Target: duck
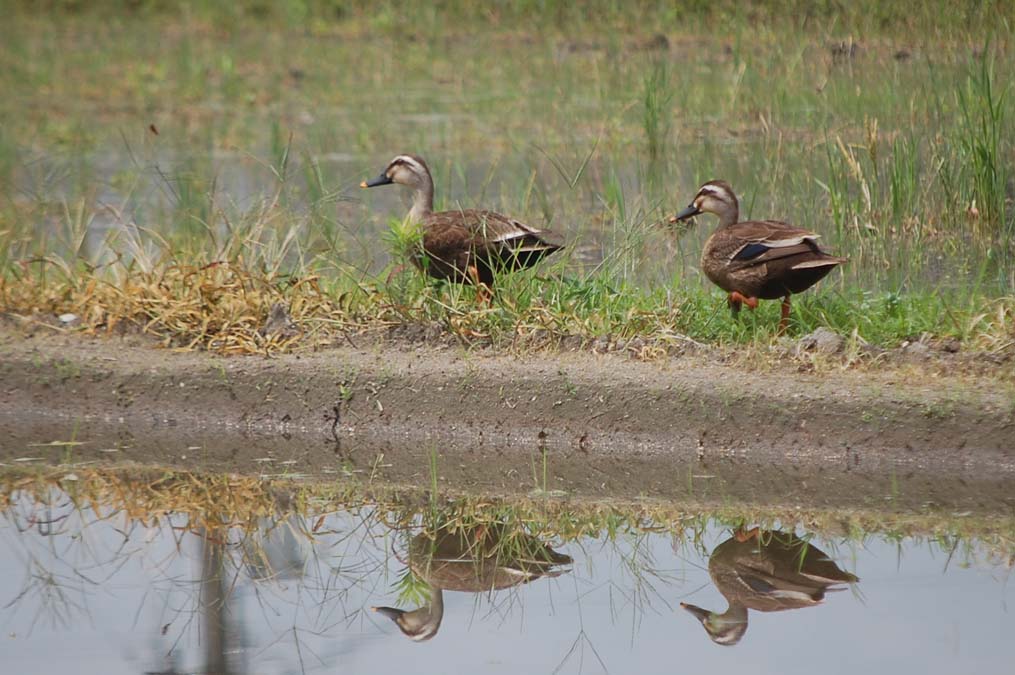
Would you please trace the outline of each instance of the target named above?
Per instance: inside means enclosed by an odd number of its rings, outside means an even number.
[[[748,626],[748,609],[766,612],[773,612],[810,607],[823,603],[826,592],[840,590],[859,581],[858,577],[841,569],[822,551],[812,544],[790,532],[752,530],[740,529],[714,549],[709,559],[708,570],[714,584],[727,601],[728,607],[724,613],[714,612],[683,602],[680,606],[698,619],[713,642],[726,646],[736,645],[743,638]]]
[[[478,299],[489,301],[496,272],[519,270],[533,266],[543,258],[563,248],[560,238],[553,232],[532,227],[510,217],[493,211],[480,209],[463,209],[433,212],[434,184],[429,167],[419,155],[403,154],[394,157],[375,179],[361,181],[360,188],[370,188],[393,184],[405,185],[413,190],[413,199],[407,220],[422,230],[421,246],[412,257],[413,264],[430,277],[477,286]]]
[[[711,281],[728,293],[728,304],[734,313],[739,312],[743,304],[754,310],[760,299],[782,299],[779,333],[785,332],[790,314],[790,295],[805,291],[847,260],[827,253],[818,246],[819,234],[776,220],[739,221],[739,203],[730,184],[723,180],[710,180],[701,186],[688,206],[669,219],[672,224],[705,213],[718,216],[718,226],[706,241],[701,258],[701,269]]]
[[[444,526],[433,533],[421,532],[410,541],[408,556],[409,569],[430,586],[430,598],[427,604],[412,610],[389,607],[372,607],[373,611],[392,620],[401,632],[412,641],[421,642],[433,638],[439,630],[444,614],[443,591],[483,593],[528,583],[540,578],[552,578],[568,572],[573,558],[554,549],[529,534],[510,530],[500,523],[453,529]]]

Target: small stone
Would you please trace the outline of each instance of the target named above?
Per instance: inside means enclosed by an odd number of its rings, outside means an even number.
[[[845,341],[842,336],[825,327],[820,327],[811,333],[801,338],[798,342],[798,349],[801,351],[812,351],[824,354],[832,354],[840,352],[844,348]]]
[[[846,41],[841,41],[830,44],[829,47],[834,61],[848,60],[853,58],[857,55],[858,45],[851,40]]]
[[[657,33],[644,43],[644,48],[648,50],[655,50],[666,51],[670,49],[670,42],[666,35],[661,33]]]
[[[903,345],[902,349],[903,353],[910,357],[920,359],[925,359],[929,358],[931,350],[927,344],[918,341],[916,342],[908,342]]]
[[[76,325],[79,321],[79,317],[75,314],[71,313],[65,313],[58,316],[59,321],[63,324],[68,326],[72,325]]]
[[[880,357],[889,351],[882,347],[868,343],[863,343],[858,346],[858,351],[860,355],[871,359]]]
[[[265,337],[269,337],[276,335],[286,339],[299,335],[303,332],[291,318],[286,307],[283,303],[275,303],[271,308],[268,318],[261,330],[261,334]]]
[[[576,335],[570,335],[563,338],[560,343],[561,350],[572,351],[576,351],[581,349],[583,341],[581,337]]]

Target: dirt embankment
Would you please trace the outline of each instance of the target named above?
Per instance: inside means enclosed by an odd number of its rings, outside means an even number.
[[[893,504],[902,507],[1015,511],[1015,446],[1011,391],[979,381],[934,377],[918,383],[902,371],[819,374],[747,371],[702,358],[641,362],[616,355],[542,354],[523,357],[384,343],[272,358],[215,356],[158,349],[138,338],[92,339],[70,335],[28,337],[10,330],[0,336],[0,463],[21,458],[138,461],[223,470],[322,477],[351,473],[367,479],[430,485],[430,455],[437,453],[438,479],[458,487],[495,491],[562,490],[572,494],[758,502],[818,506]],[[39,444],[73,439],[83,445],[47,447]]]

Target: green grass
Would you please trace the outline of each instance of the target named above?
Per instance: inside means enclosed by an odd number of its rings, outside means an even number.
[[[667,154],[670,122],[670,110],[675,93],[669,89],[669,74],[667,64],[661,60],[654,62],[645,78],[643,99],[644,111],[644,128],[646,140],[646,151],[650,164],[655,164]]]
[[[583,32],[607,23],[628,29],[649,25],[662,26],[681,23],[698,26],[775,24],[805,28],[827,25],[880,34],[935,30],[939,36],[952,36],[996,27],[998,21],[1011,20],[1014,12],[1006,2],[997,1],[959,5],[939,0],[904,8],[881,0],[860,0],[846,5],[828,0],[762,0],[746,6],[734,0],[692,1],[676,3],[659,0],[641,0],[631,3],[614,0],[585,0],[578,4],[553,0],[513,0],[492,5],[481,0],[445,0],[434,6],[407,5],[392,0],[282,0],[274,2],[244,0],[226,5],[208,0],[195,0],[184,5],[163,0],[41,0],[14,0],[9,3],[14,10],[30,13],[44,12],[74,16],[84,14],[115,19],[127,17],[188,17],[225,24],[251,19],[270,23],[289,29],[322,29],[344,22],[381,31],[421,30],[431,34],[463,26],[491,25],[503,29],[537,17],[543,30]]]
[[[886,347],[927,333],[994,350],[1010,344],[1015,265],[1013,196],[1012,9],[1006,2],[963,7],[931,1],[905,13],[885,2],[833,3],[623,3],[503,3],[445,2],[439,10],[380,2],[188,3],[183,10],[156,2],[109,2],[52,2],[53,14],[18,1],[0,33],[0,212],[0,308],[16,312],[77,313],[88,330],[132,322],[177,344],[260,352],[256,331],[274,302],[285,302],[311,336],[402,322],[438,324],[468,343],[553,344],[569,336],[740,344],[771,342],[777,318],[773,302],[734,321],[696,266],[710,220],[681,233],[658,224],[688,201],[701,181],[723,176],[738,190],[744,217],[778,218],[814,229],[849,263],[795,302],[793,335],[822,326]],[[468,289],[432,286],[413,274],[392,274],[413,242],[400,225],[406,207],[396,189],[361,192],[355,186],[405,150],[424,155],[436,173],[438,207],[486,206],[563,232],[570,247],[536,272],[503,279],[493,308],[477,308]]]

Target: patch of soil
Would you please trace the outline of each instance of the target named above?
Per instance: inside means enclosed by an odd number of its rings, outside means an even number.
[[[450,486],[495,492],[561,491],[582,496],[755,502],[775,505],[931,507],[979,511],[1015,511],[1015,461],[1011,390],[981,380],[929,375],[917,380],[902,371],[813,373],[792,369],[752,370],[698,356],[642,362],[618,354],[548,353],[521,356],[382,342],[276,357],[229,357],[157,349],[136,335],[96,340],[78,335],[24,335],[3,328],[0,345],[0,463],[34,456],[41,461],[122,461],[267,474],[297,474],[320,478],[342,474],[427,487],[431,453],[438,453],[438,480]],[[72,440],[79,446],[43,446],[38,443]]]

